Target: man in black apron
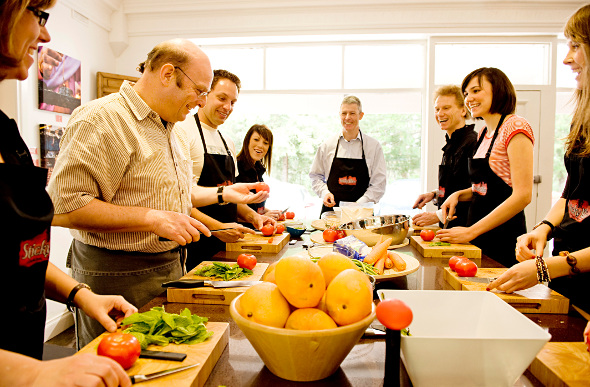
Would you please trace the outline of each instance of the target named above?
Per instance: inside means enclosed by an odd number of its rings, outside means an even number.
[[[477,134],[474,130],[474,124],[466,125],[465,120],[469,114],[465,106],[463,97],[460,87],[453,85],[440,87],[435,93],[435,117],[441,129],[446,131],[446,145],[442,148],[443,154],[442,161],[439,166],[438,179],[439,186],[437,190],[420,195],[412,208],[422,208],[433,199],[439,210],[435,212],[423,212],[416,215],[412,218],[413,224],[417,226],[426,226],[439,222],[441,227],[444,222],[440,208],[446,199],[453,193],[471,186],[468,171],[468,160],[474,153],[477,140]],[[466,226],[469,202],[459,202],[454,213],[455,219],[450,221],[447,227]]]
[[[206,105],[202,108],[198,112],[193,118],[198,130],[197,141],[201,147],[199,152],[195,152],[191,149],[192,164],[203,166],[194,168],[193,173],[198,176],[197,185],[207,187],[218,187],[221,191],[224,186],[235,184],[237,175],[234,143],[224,137],[218,129],[232,113],[234,105],[238,98],[241,82],[237,76],[225,70],[214,70],[214,77]],[[195,266],[219,252],[225,250],[225,243],[234,242],[244,237],[244,233],[254,233],[254,231],[237,223],[239,217],[254,225],[258,230],[265,223],[274,224],[274,220],[257,213],[245,204],[224,203],[222,199],[219,203],[192,210],[191,215],[213,230],[228,227],[235,227],[231,230],[216,232],[214,236],[207,238],[201,238],[198,242],[190,244],[187,249],[187,270],[191,270]],[[183,129],[190,130],[187,124]]]
[[[341,121],[343,128],[342,134],[331,138],[321,145],[316,154],[310,173],[313,190],[324,200],[320,215],[327,211],[331,211],[333,207],[339,206],[341,201],[365,203],[371,202],[377,203],[385,193],[386,179],[386,165],[382,149],[378,141],[360,131],[359,122],[363,116],[361,101],[355,96],[346,96],[342,102],[340,111]]]

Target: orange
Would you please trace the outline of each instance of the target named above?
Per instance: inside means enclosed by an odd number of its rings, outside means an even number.
[[[280,259],[275,269],[275,277],[276,283],[281,292],[290,304],[298,308],[303,308],[316,307],[324,294],[326,287],[321,268],[309,258],[296,255]]]
[[[367,275],[355,269],[346,269],[337,275],[331,282],[326,291],[326,304],[329,314],[338,325],[348,325],[359,321],[368,316],[372,310],[372,299],[373,293],[371,284]]]
[[[316,308],[323,311],[323,312],[328,313],[328,310],[326,304],[326,294],[325,292],[321,299]]]
[[[321,269],[324,276],[326,282],[326,286],[329,286],[329,284],[335,276],[345,269],[358,269],[351,259],[340,253],[336,252],[332,252],[325,255],[319,259],[317,263]]]
[[[271,282],[276,284],[275,278],[275,274],[274,272],[277,262],[275,262],[270,265],[269,265],[262,278],[263,281]]]
[[[319,309],[313,308],[302,308],[294,311],[287,320],[285,328],[289,329],[304,330],[313,330],[332,329],[337,328],[337,325],[329,315]]]
[[[288,303],[274,283],[268,282],[263,282],[249,288],[239,299],[236,308],[243,317],[251,321],[264,325],[283,328],[291,311]]]

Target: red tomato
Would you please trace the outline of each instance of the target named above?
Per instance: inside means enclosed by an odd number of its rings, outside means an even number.
[[[261,182],[259,182],[255,184],[255,189],[257,193],[261,191],[265,191],[270,192],[270,188],[267,183]]]
[[[460,260],[467,259],[466,257],[462,256],[454,256],[449,259],[449,266],[451,269],[451,270],[455,271],[455,267],[456,265]]]
[[[286,219],[294,219],[295,215],[294,212],[286,212],[285,215]]]
[[[257,262],[257,260],[255,256],[251,254],[240,254],[237,258],[237,263],[239,267],[251,270],[256,266]]]
[[[376,308],[376,315],[379,321],[389,329],[400,330],[409,326],[413,319],[413,314],[411,309],[402,301],[398,299],[387,299],[379,303]]]
[[[345,231],[343,230],[337,230],[337,240],[340,239],[341,239],[347,236]]]
[[[285,214],[283,213],[281,213],[278,219],[280,221],[284,221],[285,219]]]
[[[432,230],[427,230],[425,229],[420,232],[420,236],[423,240],[424,241],[431,241],[434,239],[435,235],[434,231]]]
[[[335,242],[333,241],[337,240],[337,231],[329,228],[323,231],[323,239],[327,242]]]
[[[277,224],[276,229],[276,234],[282,234],[285,230],[285,226],[282,224]]]
[[[100,342],[97,349],[97,354],[101,356],[106,356],[118,362],[124,369],[128,369],[136,362],[140,355],[141,350],[141,346],[137,338],[131,334],[119,333],[112,333],[105,336]]]
[[[588,336],[586,336],[586,341],[585,339],[586,343],[588,352],[590,352],[590,335]]]
[[[455,264],[455,270],[459,276],[466,277],[473,277],[476,275],[478,267],[477,266],[474,262],[467,259],[463,260],[461,260]]]
[[[274,226],[270,224],[267,224],[263,226],[260,231],[261,231],[264,236],[271,236],[273,235],[275,230]]]

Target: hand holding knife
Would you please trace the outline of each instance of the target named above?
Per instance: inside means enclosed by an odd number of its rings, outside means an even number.
[[[231,230],[235,228],[236,227],[226,227],[228,228],[224,228],[218,229],[210,230],[211,233],[223,231]],[[159,241],[164,242],[171,241],[170,239],[160,236],[159,239]]]

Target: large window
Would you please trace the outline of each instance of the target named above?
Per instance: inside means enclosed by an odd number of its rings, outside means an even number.
[[[214,68],[223,68],[233,72],[241,78],[242,90],[233,114],[220,129],[236,143],[236,150],[241,149],[245,133],[254,124],[265,124],[273,131],[274,141],[271,175],[264,178],[271,184],[271,197],[267,203],[268,208],[283,209],[289,206],[310,218],[319,216],[321,201],[311,189],[309,173],[317,148],[328,137],[342,131],[339,116],[340,103],[345,94],[354,94],[361,99],[365,115],[360,124],[362,132],[380,140],[386,157],[388,186],[386,194],[376,209],[381,213],[407,213],[419,193],[421,132],[423,123],[422,102],[425,79],[425,42],[364,44],[336,44],[331,42],[322,44],[265,45],[246,47],[202,47],[210,58]]]

